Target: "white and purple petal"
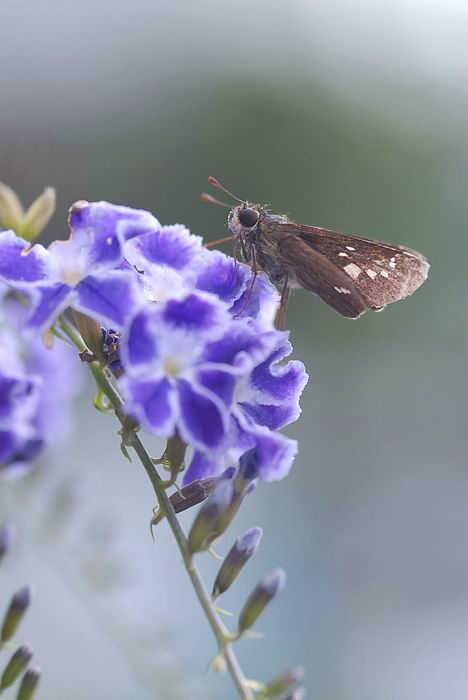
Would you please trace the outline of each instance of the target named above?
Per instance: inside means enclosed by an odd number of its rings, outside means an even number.
[[[127,369],[133,374],[148,371],[160,357],[155,330],[155,315],[157,318],[157,310],[147,305],[132,319],[128,328],[122,337],[120,347],[121,359]]]
[[[247,290],[247,282],[251,277],[251,272],[249,267],[236,261],[219,251],[206,251],[201,263],[200,268],[195,280],[195,286],[200,290],[212,293],[224,301],[231,307],[236,300]]]
[[[95,275],[89,275],[79,283],[75,289],[77,299],[74,305],[77,309],[97,320],[109,322],[117,329],[121,329],[127,320],[140,307],[141,301],[138,288],[132,275],[124,270],[115,270]]]
[[[188,380],[180,379],[176,381],[180,415],[179,430],[183,440],[192,445],[196,449],[206,452],[213,452],[219,450],[225,442],[229,415],[222,401],[213,393],[199,386],[195,388]]]
[[[17,433],[13,430],[4,430],[0,429],[0,469],[13,458],[20,444]]]
[[[144,271],[154,266],[165,266],[178,271],[182,271],[193,265],[202,251],[202,238],[191,234],[182,224],[162,227],[149,233],[141,235],[125,244],[124,249],[125,257],[130,264]]]
[[[231,405],[233,398],[237,379],[235,374],[227,368],[218,367],[214,364],[202,365],[195,371],[194,376],[197,384],[202,386],[210,391],[220,398],[227,407]]]
[[[257,427],[249,431],[255,446],[243,455],[240,460],[241,469],[245,478],[249,480],[258,478],[268,482],[280,480],[288,475],[297,452],[297,442],[283,435],[261,427]]]
[[[273,328],[275,316],[279,306],[280,298],[278,292],[264,273],[259,272],[253,282],[253,273],[250,273],[246,289],[240,298],[236,300],[231,309],[231,313],[235,316],[237,315],[242,318],[247,317],[252,317],[266,329]]]
[[[22,288],[28,285],[40,283],[49,279],[50,273],[50,264],[48,252],[42,245],[37,244],[31,247],[30,243],[19,237],[11,230],[0,232],[0,278],[12,286],[18,286]]]
[[[270,354],[276,343],[275,331],[262,333],[250,320],[233,320],[221,338],[207,344],[203,353],[203,360],[207,362],[220,363],[244,368],[246,373],[253,366],[263,361]]]
[[[257,404],[244,402],[240,402],[239,406],[253,423],[269,428],[271,430],[277,430],[296,420],[300,413],[300,408],[297,402],[292,403],[274,404]]]
[[[28,421],[30,417],[34,412],[39,399],[40,379],[32,376],[27,376],[21,377],[1,374],[0,377],[0,426],[4,427],[9,426],[18,429],[21,423]]]
[[[68,285],[59,282],[46,285],[39,285],[27,288],[26,293],[29,300],[29,306],[28,313],[25,324],[25,330],[40,332],[51,327],[61,312],[69,306],[74,296],[73,291]]]
[[[286,402],[297,404],[301,394],[308,380],[308,375],[302,362],[293,360],[286,363],[282,362],[292,351],[292,347],[284,333],[282,342],[278,332],[280,342],[278,346],[265,361],[255,367],[250,378],[250,386],[257,395],[260,403],[282,403]]]
[[[163,378],[142,380],[125,377],[121,384],[127,401],[127,413],[134,415],[148,430],[165,437],[171,437],[175,432],[178,414],[174,388],[167,378]]]
[[[122,246],[124,242],[134,237],[158,230],[160,226],[159,222],[150,212],[112,204],[104,201],[98,202],[78,202],[71,207],[69,217],[71,236],[76,243],[86,247],[90,270],[109,269],[118,265],[122,258]]]
[[[222,456],[214,457],[198,451],[196,451],[193,456],[189,465],[183,476],[183,487],[193,481],[221,474],[225,467]]]
[[[210,295],[198,292],[193,292],[180,299],[169,299],[164,305],[161,312],[161,321],[166,327],[168,333],[175,331],[182,331],[188,335],[192,334],[199,337],[217,337],[227,327],[231,320],[225,305]]]

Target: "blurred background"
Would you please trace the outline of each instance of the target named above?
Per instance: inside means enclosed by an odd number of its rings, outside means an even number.
[[[351,323],[305,292],[293,296],[288,319],[296,358],[303,359],[310,373],[301,419],[287,431],[300,441],[300,454],[286,482],[259,487],[217,549],[225,554],[234,537],[255,524],[266,528],[261,550],[223,605],[236,611],[258,578],[275,565],[284,565],[290,578],[281,597],[257,625],[267,639],[242,641],[237,648],[247,675],[267,679],[291,665],[304,664],[309,697],[324,700],[460,700],[468,698],[468,612],[467,319],[466,262],[468,258],[467,215],[468,3],[464,0],[316,0],[161,3],[157,0],[65,3],[54,0],[3,0],[0,87],[0,177],[29,203],[46,184],[57,187],[59,207],[48,229],[49,239],[66,237],[65,213],[74,199],[102,199],[152,210],[163,223],[181,222],[210,240],[225,235],[225,212],[198,200],[209,174],[217,177],[240,196],[265,203],[299,221],[399,243],[424,251],[432,265],[429,281],[411,299]],[[74,439],[25,481],[0,485],[1,514],[13,517],[21,531],[18,550],[1,568],[0,599],[27,581],[35,582],[36,600],[21,632],[33,645],[45,675],[39,699],[133,700],[235,697],[229,680],[204,673],[216,646],[182,570],[174,543],[164,523],[152,544],[148,526],[154,501],[143,471],[120,457],[115,422],[90,408],[91,385],[80,402]],[[218,564],[205,556],[201,563],[208,578]]]

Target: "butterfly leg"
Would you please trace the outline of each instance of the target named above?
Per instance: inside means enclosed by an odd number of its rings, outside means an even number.
[[[205,248],[209,249],[219,244],[232,240],[235,236],[230,235],[223,238],[215,240],[216,241],[211,241],[205,244]]]
[[[239,284],[240,280],[240,276],[238,262],[237,256],[238,244],[238,237],[234,237],[233,244],[232,252],[232,256],[234,260],[234,266],[236,274],[237,283]]]
[[[241,309],[235,314],[234,318],[237,318],[241,316],[247,307],[249,303],[254,286],[258,272],[255,251],[256,250],[252,249],[251,266],[252,275],[252,279],[249,287],[246,300]]]
[[[291,290],[291,288],[288,282],[288,278],[286,274],[281,296],[281,299],[276,321],[276,328],[279,330],[284,330],[286,321],[286,316],[287,308]]]

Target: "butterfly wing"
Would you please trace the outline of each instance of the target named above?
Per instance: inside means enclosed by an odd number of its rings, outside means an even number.
[[[283,259],[299,284],[305,289],[315,293],[319,296],[330,306],[342,315],[349,318],[357,318],[369,308],[366,301],[350,278],[341,270],[323,255],[309,246],[297,236],[288,236],[281,239],[278,244]]]
[[[411,295],[427,278],[429,267],[427,260],[420,254],[408,248],[348,235],[322,228],[295,224],[290,222],[276,226],[276,233],[280,247],[287,255],[287,250],[293,248],[292,255],[304,246],[322,256],[334,267],[342,272],[350,285],[354,287],[366,303],[367,308],[379,310],[388,304]],[[299,281],[308,275],[301,271],[297,276]],[[300,258],[306,263],[307,255],[301,251]],[[297,239],[301,245],[296,244],[292,245],[291,239]],[[309,256],[309,264],[313,267],[313,259]],[[341,312],[339,308],[330,303],[332,307]]]

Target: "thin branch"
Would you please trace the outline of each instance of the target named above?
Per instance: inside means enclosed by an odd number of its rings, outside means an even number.
[[[150,456],[139,437],[134,430],[127,433],[128,418],[124,411],[123,400],[109,380],[105,370],[98,362],[94,361],[88,364],[98,387],[107,397],[123,429],[123,436],[125,443],[135,451],[151,482],[160,508],[166,517],[183,559],[184,565],[201,606],[216,638],[219,651],[225,659],[227,668],[239,695],[242,700],[253,700],[254,695],[248,681],[243,673],[232,646],[229,633],[218,614],[201,576],[200,572],[189,551],[187,538],[180,524],[175,511],[171,503],[164,484],[156,469]],[[66,319],[60,318],[59,326],[80,352],[86,349],[84,343]]]

